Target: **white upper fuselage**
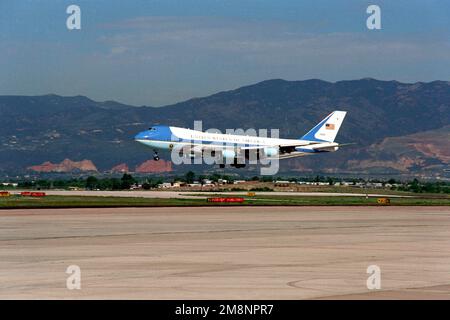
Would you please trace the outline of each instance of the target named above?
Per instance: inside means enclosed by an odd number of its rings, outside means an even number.
[[[291,144],[295,141],[298,144],[309,144],[309,142],[295,139],[284,139],[264,137],[246,135],[226,134],[204,132],[200,131],[176,127],[169,127],[172,133],[176,136],[195,143],[201,142],[202,143],[215,144],[219,146],[227,145],[250,146],[258,146],[262,147],[269,146],[274,146],[287,144]]]

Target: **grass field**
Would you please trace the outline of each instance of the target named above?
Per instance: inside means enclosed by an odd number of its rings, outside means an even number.
[[[114,197],[92,196],[48,196],[39,198],[15,196],[0,198],[0,209],[25,208],[62,208],[85,207],[146,207],[169,206],[194,206],[206,203],[204,199],[169,199],[149,198],[127,197]]]
[[[55,208],[100,207],[150,207],[173,206],[235,206],[239,205],[248,206],[319,206],[323,205],[328,206],[378,206],[376,198],[354,197],[331,197],[281,196],[261,195],[263,196],[245,197],[244,203],[215,203],[207,202],[205,198],[193,199],[174,199],[152,198],[120,197],[86,196],[48,196],[40,198],[13,196],[0,198],[0,209],[29,208]],[[422,206],[441,205],[450,206],[450,198],[391,198],[391,205],[401,205]]]
[[[367,187],[369,188],[350,186],[334,186],[325,185],[321,186],[292,184],[287,186],[276,186],[272,183],[254,182],[255,183],[249,182],[243,184],[233,185],[223,185],[216,188],[206,189],[205,188],[196,190],[194,191],[211,192],[219,192],[226,191],[230,192],[237,191],[256,191],[254,189],[260,189],[265,188],[272,189],[272,191],[287,192],[314,192],[337,193],[379,194],[394,195],[407,195],[416,196],[419,194],[413,192],[393,190],[386,188],[377,188]],[[442,193],[423,193],[429,196],[442,196]],[[193,191],[192,188],[180,188],[180,191]]]

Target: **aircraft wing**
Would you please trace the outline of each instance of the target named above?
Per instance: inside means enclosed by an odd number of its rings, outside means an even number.
[[[286,144],[259,146],[242,147],[239,149],[244,150],[255,150],[269,148],[279,148],[279,149],[281,153],[286,152],[292,152],[296,150],[296,148],[308,147],[308,149],[321,150],[321,149],[325,150],[328,148],[332,148],[337,147],[340,145],[338,143],[332,142],[325,142],[321,143],[309,141],[297,141],[292,143]]]
[[[300,152],[290,152],[292,153],[281,154],[277,157],[276,158],[274,157],[267,158],[267,160],[280,160],[293,158],[302,157],[306,155],[306,153]]]
[[[287,144],[267,145],[252,146],[246,147],[242,147],[239,149],[244,150],[255,150],[267,148],[293,148],[307,145],[314,144],[314,142],[304,141],[305,142],[298,141],[298,142]]]
[[[303,142],[299,141],[294,143],[288,144],[280,144],[274,145],[258,146],[240,147],[240,150],[263,150],[266,148],[272,148],[276,149],[280,151],[280,154],[294,152],[296,147],[300,147],[309,145],[312,143],[307,141]]]
[[[341,144],[334,142],[324,142],[302,141],[295,141],[295,142],[286,144],[272,145],[261,146],[237,147],[224,145],[210,144],[195,144],[187,147],[191,155],[196,156],[201,156],[204,151],[214,151],[218,153],[222,153],[226,150],[237,150],[238,155],[241,151],[250,150],[263,150],[267,148],[274,148],[279,150],[279,159],[285,159],[303,156],[309,152],[326,151],[335,151],[335,148],[342,146],[348,145],[350,144]]]
[[[340,144],[335,142],[306,142],[304,143],[300,142],[295,142],[291,144],[287,144],[268,146],[261,146],[245,147],[241,149],[246,150],[254,150],[268,148],[276,148],[280,151],[277,157],[269,157],[266,159],[286,159],[300,157],[313,153],[318,152],[334,151],[338,148],[342,146],[353,145],[353,143],[344,144]]]

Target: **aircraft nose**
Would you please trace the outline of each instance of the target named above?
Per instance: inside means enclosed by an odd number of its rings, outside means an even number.
[[[134,137],[135,139],[136,140],[140,140],[148,138],[148,134],[147,131],[143,131],[139,133]]]

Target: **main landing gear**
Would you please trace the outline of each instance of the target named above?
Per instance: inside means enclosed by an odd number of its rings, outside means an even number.
[[[241,162],[237,159],[239,158],[234,158],[233,164],[232,162],[230,165],[230,167],[241,168],[247,167],[245,163],[238,163]],[[225,164],[224,163],[220,163],[222,164],[219,164],[219,166],[221,169],[225,168]]]
[[[229,165],[232,167],[239,168],[243,168],[247,165],[244,163],[239,163],[239,162],[238,158],[234,158],[234,162],[231,164]]]
[[[153,157],[154,161],[159,161],[159,159],[160,159],[157,151],[155,150],[154,149],[154,153]]]

